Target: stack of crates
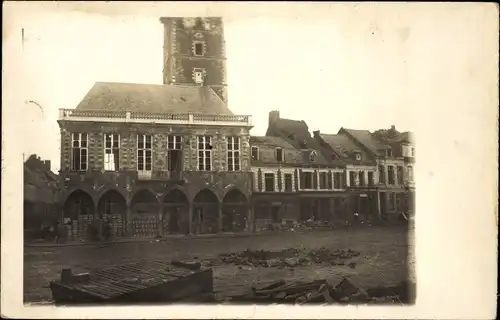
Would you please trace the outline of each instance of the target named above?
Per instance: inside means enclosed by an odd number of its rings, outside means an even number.
[[[133,226],[133,237],[153,237],[157,235],[157,230],[158,224],[157,220],[156,215],[152,214],[143,214],[135,216],[132,222]]]
[[[78,231],[78,220],[72,220],[71,225],[71,238],[74,240],[78,240],[79,236]]]

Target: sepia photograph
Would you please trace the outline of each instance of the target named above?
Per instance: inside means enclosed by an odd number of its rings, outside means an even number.
[[[248,17],[207,10],[154,10],[147,14],[124,12],[91,11],[75,3],[74,11],[37,11],[11,32],[18,45],[16,66],[25,73],[20,111],[24,116],[22,143],[22,206],[22,298],[24,306],[89,307],[109,306],[222,305],[387,306],[412,307],[420,297],[415,249],[417,223],[421,212],[417,197],[422,187],[415,173],[421,153],[419,136],[424,120],[416,121],[418,89],[412,82],[419,67],[414,49],[425,35],[417,29],[423,20],[409,21],[413,12],[400,6],[399,14],[381,15],[382,9],[373,4],[339,5],[339,11],[301,17],[271,15],[275,7]]]

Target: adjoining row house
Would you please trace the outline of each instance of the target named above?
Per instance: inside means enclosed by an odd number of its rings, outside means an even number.
[[[350,220],[356,211],[367,219],[380,218],[384,213],[397,212],[400,197],[393,194],[407,192],[409,179],[398,178],[408,173],[412,163],[407,154],[409,139],[398,133],[388,134],[342,129],[336,134],[326,134],[315,131],[312,137],[305,122],[281,118],[278,111],[270,111],[268,130],[265,136],[249,136],[252,128],[251,115],[234,115],[228,107],[223,29],[221,18],[161,18],[165,32],[163,85],[97,82],[75,109],[62,109],[58,120],[61,137],[61,180],[64,184],[56,200],[61,208],[61,217],[68,225],[73,239],[88,238],[91,227],[105,220],[111,221],[112,235],[137,237],[228,232],[250,232],[259,231],[273,225],[292,224],[298,221],[312,220],[329,222]]]
[[[24,217],[23,221],[25,233],[25,236],[29,237],[31,236],[36,237],[41,228],[44,223],[49,223],[54,224],[59,217],[58,214],[59,210],[57,202],[57,196],[60,187],[59,178],[55,173],[51,171],[51,164],[50,160],[42,160],[35,154],[29,156],[24,163],[24,169],[23,174],[24,182],[23,205]]]
[[[257,229],[270,223],[290,222],[311,219],[329,221],[343,221],[353,219],[353,213],[358,213],[364,220],[373,220],[397,215],[402,212],[411,211],[413,206],[413,156],[405,150],[415,150],[411,144],[410,133],[381,134],[382,130],[372,133],[367,130],[357,130],[342,128],[335,134],[326,134],[314,130],[312,137],[306,122],[281,118],[278,111],[270,111],[268,129],[264,137],[251,137],[252,170],[254,174],[253,200]]]

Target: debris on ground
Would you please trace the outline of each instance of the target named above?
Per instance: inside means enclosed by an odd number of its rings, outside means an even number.
[[[388,302],[409,303],[408,284],[403,282],[397,286],[384,288],[386,295],[380,295],[382,287],[365,290],[359,287],[348,278],[344,278],[337,286],[333,287],[325,280],[317,280],[310,282],[306,282],[296,281],[288,283],[283,280],[280,280],[261,288],[252,287],[250,292],[225,298],[224,301],[256,303],[304,304],[309,303],[321,303],[325,304],[342,303],[373,303]],[[369,292],[373,293],[377,296],[370,296]]]
[[[151,260],[152,261],[142,261],[100,269],[96,269],[89,273],[73,274],[72,270],[66,268],[61,271],[61,279],[49,282],[52,293],[52,297],[56,304],[61,303],[65,304],[78,303],[96,303],[101,302],[110,303],[141,302],[145,303],[158,302],[187,301],[208,301],[213,293],[213,270],[208,268],[202,268],[200,263],[195,262],[175,261],[168,262]]]
[[[213,265],[219,262],[227,264],[270,267],[294,267],[314,264],[337,265],[341,266],[346,264],[345,260],[351,259],[360,255],[360,253],[351,249],[343,250],[338,249],[333,251],[325,247],[308,251],[291,248],[280,251],[250,250],[246,250],[240,253],[228,253],[219,255],[218,259],[214,260],[207,260],[205,265]],[[356,264],[352,262],[347,265],[352,268],[355,268]]]

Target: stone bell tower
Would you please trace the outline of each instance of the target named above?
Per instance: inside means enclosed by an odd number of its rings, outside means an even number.
[[[163,83],[170,85],[192,85],[209,86],[218,94],[223,101],[227,103],[226,62],[224,34],[222,18],[216,17],[162,17],[160,20],[164,26],[164,34],[163,57],[164,61],[163,74]]]

